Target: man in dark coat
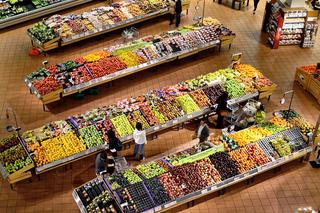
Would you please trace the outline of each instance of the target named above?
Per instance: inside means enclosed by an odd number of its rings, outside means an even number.
[[[176,3],[175,7],[176,19],[176,27],[179,27],[181,16],[182,9],[182,5],[181,0],[177,0]]]
[[[201,143],[207,141],[209,136],[210,132],[208,125],[203,121],[205,120],[201,120],[200,122],[200,126],[197,129],[195,133],[197,138],[199,138],[199,142]]]

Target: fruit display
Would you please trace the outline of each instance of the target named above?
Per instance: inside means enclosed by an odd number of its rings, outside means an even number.
[[[168,120],[172,120],[177,118],[183,115],[181,111],[182,111],[179,106],[176,102],[168,101],[164,101],[157,105],[158,108],[161,114],[163,114]]]
[[[180,96],[176,98],[176,101],[181,107],[186,114],[190,114],[196,111],[199,111],[200,109],[199,107],[187,93],[186,95]]]
[[[152,109],[149,104],[145,103],[139,104],[139,108],[142,114],[143,114],[147,121],[149,125],[153,126],[165,123],[165,120],[163,115],[156,109],[152,110]],[[158,113],[157,115],[155,114]],[[160,120],[162,121],[159,121]]]
[[[157,60],[166,57],[172,57],[172,53],[178,53],[179,51],[188,50],[199,47],[212,41],[218,41],[222,25],[212,25],[196,27],[194,26],[188,26],[156,36],[148,36],[128,43],[112,46],[66,62],[59,64],[50,66],[51,70],[48,68],[40,68],[41,72],[36,75],[39,79],[33,77],[35,72],[26,77],[31,81],[35,88],[42,96],[51,92],[61,89],[71,88],[71,92],[79,87],[73,87],[79,85],[89,86],[92,82],[96,83],[95,79],[99,78],[98,82],[106,80],[101,78],[113,74],[118,75],[121,71],[125,72],[134,69],[140,69],[140,67],[135,67],[146,63],[151,60]],[[66,17],[64,16],[55,15],[45,20],[45,23],[38,24],[46,26],[57,34],[63,39],[77,35],[83,35],[84,32],[91,31],[88,26],[82,23],[99,19],[97,17],[92,19],[90,15],[86,13],[85,16],[80,18],[72,14]],[[122,20],[118,15],[122,16],[121,7],[128,4],[124,3],[114,8],[117,15],[108,9],[107,13]],[[95,15],[106,12],[106,8],[104,7],[97,10],[93,9]],[[117,77],[113,75],[111,78]]]
[[[212,185],[216,183],[221,182],[221,177],[219,173],[214,167],[211,163],[209,158],[205,158],[205,159],[197,161],[194,163],[196,171],[201,177],[202,181],[208,186]]]
[[[287,140],[284,137],[280,136],[276,138],[272,140],[271,139],[271,143],[274,148],[278,153],[280,156],[281,157],[291,154],[291,149],[289,145]]]
[[[315,74],[317,69],[315,68],[318,66],[314,65],[306,65],[299,67],[300,69],[307,73],[311,74]]]
[[[102,180],[97,178],[75,189],[75,191],[80,199],[82,203],[87,211],[88,212],[96,212],[97,210],[103,212],[110,212],[115,213],[119,211],[117,205],[111,195],[106,185]]]
[[[307,135],[312,132],[314,131],[314,127],[302,117],[300,116],[296,117],[294,117],[290,119],[288,119],[288,122],[292,125],[300,128],[301,133],[305,135]]]
[[[173,168],[170,172],[172,176],[173,177],[171,177],[182,190],[185,194],[189,194],[195,191],[200,190],[206,187],[206,182],[202,180],[201,174],[197,173],[197,168],[195,164],[187,164]]]
[[[114,190],[128,186],[128,185],[137,183],[142,181],[142,179],[135,173],[130,169],[120,173],[114,173],[110,176],[107,179],[107,180],[110,184],[113,190]]]
[[[32,163],[32,161],[29,157],[20,143],[18,137],[17,139],[17,135],[11,135],[10,137],[4,138],[0,140],[0,161],[6,171],[9,175],[15,172]]]
[[[250,158],[247,152],[246,147],[242,147],[242,148],[237,149],[230,152],[229,153],[230,157],[233,161],[237,162],[238,168],[240,172],[240,173],[244,173],[254,168],[255,167],[255,163]]]
[[[237,163],[233,160],[231,159],[229,154],[225,152],[219,152],[214,154],[209,157],[211,161],[214,166],[218,171],[221,177],[221,180],[225,180],[232,177],[237,175],[240,173],[238,167]]]
[[[142,124],[142,128],[145,129],[149,128],[150,126],[144,117],[141,113],[140,110],[134,110],[136,111],[130,112],[128,113],[127,117],[133,128],[135,128],[136,124],[136,123],[140,122]]]
[[[266,153],[263,150],[258,144],[254,143],[255,144],[250,144],[245,147],[245,150],[249,157],[252,161],[253,162],[254,162],[256,166],[261,166],[269,162],[270,162],[270,160]]]
[[[243,146],[250,143],[257,141],[266,137],[272,135],[272,132],[266,129],[259,127],[254,126],[249,128],[248,128],[238,132],[230,134],[228,137],[234,139],[239,146]]]
[[[270,121],[272,123],[283,128],[290,128],[294,126],[291,124],[285,119],[274,116]]]
[[[38,92],[41,96],[44,96],[52,92],[54,92],[62,88],[61,87],[61,86],[57,80],[57,79],[52,76],[49,76],[42,80],[34,81],[33,80],[32,84],[34,87]]]
[[[173,200],[184,196],[185,194],[183,190],[175,181],[171,172],[167,172],[169,173],[161,174],[163,175],[159,176],[159,180],[163,186],[166,192],[170,198],[171,199]]]
[[[127,118],[124,114],[118,116],[110,119],[117,132],[120,137],[123,137],[129,135],[133,133],[133,128]]]
[[[245,76],[247,76],[247,77],[252,79],[252,78],[256,77],[257,78],[262,78],[264,77],[261,71],[260,71],[256,68],[248,64],[238,64],[233,68]]]
[[[105,142],[102,139],[101,134],[99,133],[94,125],[90,125],[90,126],[83,128],[82,127],[79,131],[80,135],[84,141],[85,145],[86,143],[87,148],[95,147],[96,146],[101,145]]]
[[[203,90],[207,97],[210,99],[211,103],[212,104],[216,104],[216,103],[218,99],[223,93],[224,90],[223,89],[220,84],[216,84],[216,85],[209,87],[208,87],[204,89]]]
[[[178,164],[178,161],[185,158],[193,155],[197,153],[198,151],[199,150],[195,147],[191,147],[191,148],[186,149],[180,152],[175,153],[164,157],[164,159],[168,161],[168,162],[174,166]]]
[[[211,103],[209,99],[206,95],[202,89],[201,89],[194,91],[189,94],[195,102],[200,108],[204,108],[212,106],[211,105]]]
[[[48,139],[42,142],[40,147],[36,148],[34,152],[35,156],[36,157],[34,159],[38,167],[52,162],[60,159],[65,158],[85,150],[86,148],[83,141],[77,137],[74,133],[70,132],[69,133],[63,134],[60,135],[51,139]]]
[[[123,208],[125,213],[126,212],[133,213],[143,212],[147,210],[152,209],[154,205],[152,200],[149,195],[143,183],[135,183],[137,184],[130,185],[124,188],[117,190],[117,193],[121,200],[121,204],[126,203]]]
[[[138,165],[136,168],[143,176],[144,178],[149,179],[160,175],[168,171],[156,162],[152,161],[152,162],[145,164]]]
[[[244,87],[237,81],[233,79],[227,79],[229,80],[225,81],[223,86],[224,86],[227,92],[229,97],[232,98],[237,98],[245,95],[245,87]]]
[[[273,134],[280,132],[286,129],[286,128],[276,125],[270,122],[264,122],[260,127],[271,132]]]
[[[163,204],[171,200],[169,196],[161,183],[158,178],[153,178],[145,181],[144,180],[145,185],[150,193],[151,197],[155,204],[155,206],[158,206]]]

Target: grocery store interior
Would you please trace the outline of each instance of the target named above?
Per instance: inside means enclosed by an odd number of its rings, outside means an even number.
[[[232,9],[232,0],[226,1],[191,0],[188,5],[188,12],[183,8],[180,27],[203,22],[197,18],[210,17],[217,20],[229,30],[227,37],[232,37],[231,42],[223,46],[215,45],[207,49],[169,62],[157,64],[149,68],[143,68],[138,72],[114,78],[113,80],[88,89],[80,89],[69,95],[63,95],[69,91],[63,84],[62,93],[58,94],[58,100],[46,103],[39,93],[33,91],[36,80],[32,80],[31,73],[43,68],[80,58],[114,45],[118,47],[136,39],[176,30],[175,24],[169,25],[169,16],[167,12],[149,19],[130,24],[130,18],[126,26],[63,46],[64,40],[57,42],[57,47],[47,50],[35,43],[31,28],[45,17],[55,15],[80,14],[110,4],[106,1],[93,0],[77,5],[6,26],[1,5],[0,34],[0,133],[0,168],[2,177],[0,183],[0,213],[27,212],[182,212],[212,212],[229,213],[238,212],[275,213],[316,212],[320,211],[320,169],[313,167],[308,161],[316,162],[318,137],[308,134],[313,133],[320,114],[320,63],[315,69],[320,57],[320,38],[319,31],[311,46],[303,46],[305,29],[298,39],[300,43],[295,45],[281,44],[276,46],[279,31],[288,32],[284,27],[287,23],[276,27],[273,44],[270,44],[270,33],[262,31],[266,14],[266,7],[271,6],[265,0],[261,0],[254,15],[254,1],[244,2],[238,11],[238,0]],[[71,126],[75,133],[70,133],[84,148],[62,157],[48,143],[60,134],[68,134],[62,130],[51,130],[56,132],[45,141],[35,137],[39,144],[31,147],[26,131],[38,128],[50,122],[69,119],[73,115],[78,115],[97,108],[114,104],[127,105],[124,99],[140,96],[149,92],[230,67],[233,54],[241,53],[240,69],[242,64],[249,65],[252,69],[260,71],[276,87],[268,95],[259,100],[265,108],[266,116],[265,120],[281,121],[282,126],[276,122],[266,124],[273,132],[262,137],[253,136],[254,141],[245,141],[247,136],[233,133],[226,133],[237,142],[236,148],[222,141],[222,147],[229,146],[228,150],[213,151],[217,145],[202,152],[205,156],[194,161],[188,155],[186,161],[177,158],[178,165],[172,165],[174,154],[199,144],[199,139],[192,139],[199,124],[198,116],[206,114],[197,105],[195,109],[182,107],[185,117],[174,120],[170,128],[162,128],[165,124],[148,124],[154,133],[147,135],[147,143],[144,148],[145,161],[133,160],[134,144],[133,139],[125,143],[117,155],[127,162],[125,170],[113,173],[119,173],[119,177],[130,170],[138,180],[126,180],[129,184],[117,182],[120,186],[115,190],[109,175],[97,175],[95,166],[97,153],[105,152],[96,141],[95,135],[90,132],[80,137],[81,131],[87,124]],[[274,148],[279,154],[277,159],[260,147],[262,142],[252,143],[265,138],[270,148],[276,147],[273,140],[286,131],[297,130],[304,145],[288,146],[291,141],[285,138],[289,152],[284,155],[278,149]],[[292,7],[278,3],[280,12],[273,16],[282,20],[290,20],[290,16],[278,17],[287,13],[296,14],[305,12],[313,17],[295,18],[306,25],[311,21],[318,24],[319,10],[313,9],[309,2],[301,1],[308,6],[304,8],[293,6],[302,2],[297,0],[291,0]],[[275,112],[288,110],[292,93],[294,94],[290,108],[296,123],[290,123],[288,118],[275,118]],[[218,178],[209,176],[215,172],[202,175],[188,173],[182,170],[190,169],[203,166],[205,173],[211,169],[217,173]],[[211,122],[212,115],[206,122],[210,129],[209,139],[225,134]],[[140,165],[154,162],[159,168],[149,172],[150,178],[144,172],[150,168],[139,169]],[[252,156],[244,156],[254,164],[250,166],[241,155],[247,152],[246,147],[255,145]],[[91,181],[95,181],[102,193],[83,192],[95,184],[85,185]],[[135,28],[134,39],[128,37],[123,30]],[[227,153],[229,164],[221,162],[220,153]],[[160,187],[150,189],[151,177]],[[9,171],[7,161],[15,163],[13,170]],[[111,118],[113,126],[118,136],[122,135]],[[208,24],[191,30],[198,30],[210,26],[210,18]],[[135,127],[132,116],[130,121],[132,132]],[[67,150],[62,137],[61,150]],[[161,10],[166,11],[168,6],[163,2]],[[189,182],[183,179],[185,175],[194,180]],[[258,156],[266,162],[254,162]],[[259,97],[243,102],[256,102]],[[234,126],[231,121],[223,127]],[[89,58],[84,67],[88,71]],[[313,88],[309,88],[311,81],[315,81]],[[43,34],[44,43],[49,40]],[[239,98],[240,94],[235,94],[233,99]],[[182,91],[181,97],[189,94]],[[47,159],[46,163],[41,161],[42,157]],[[233,174],[229,174],[231,170],[238,170]],[[47,85],[49,91],[54,86]],[[50,151],[53,159],[48,158]],[[26,158],[32,159],[26,164]],[[231,165],[238,168],[226,168]],[[203,188],[191,186],[197,184]],[[274,134],[280,135],[269,139]],[[86,139],[93,142],[82,142]],[[26,77],[30,80],[30,84],[26,81]],[[227,88],[227,93],[233,89]],[[79,153],[86,153],[80,157]],[[259,95],[264,93],[258,90]]]

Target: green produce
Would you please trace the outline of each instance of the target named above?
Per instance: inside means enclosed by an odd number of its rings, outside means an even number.
[[[154,114],[159,121],[161,125],[162,124],[167,123],[165,122],[169,120],[159,111],[159,110],[157,106],[152,106],[151,109]]]
[[[126,170],[123,174],[123,175],[127,180],[130,184],[134,184],[142,181],[142,179],[136,174],[131,170],[129,169],[130,170]]]
[[[97,146],[102,144],[105,142],[102,139],[102,135],[99,133],[94,125],[90,125],[90,126],[83,128],[79,130],[80,134],[84,141],[87,147],[88,148]]]
[[[225,81],[223,86],[224,86],[230,98],[235,98],[243,96],[246,94],[245,91],[245,87],[240,84],[240,83],[233,79],[229,79]]]
[[[269,122],[267,122],[261,125],[262,128],[267,130],[273,133],[274,134],[279,132],[285,130],[285,128],[278,126]]]
[[[166,172],[166,170],[156,162],[150,162],[150,163],[139,165],[136,167],[137,169],[145,178],[149,179],[160,175]]]
[[[124,114],[117,116],[111,119],[111,121],[116,130],[119,136],[120,135],[122,137],[129,135],[133,133],[133,129],[130,123],[127,118]]]
[[[287,141],[281,136],[276,138],[272,140],[271,139],[271,143],[274,148],[279,154],[281,157],[291,154],[291,149]]]
[[[181,106],[183,110],[186,114],[190,114],[196,111],[199,111],[200,109],[199,107],[190,96],[189,94],[185,94],[187,95],[180,96],[176,98],[176,102]]]
[[[40,42],[44,43],[53,39],[57,37],[57,36],[54,31],[51,27],[49,27],[42,22],[38,22],[29,29],[28,28],[29,33],[39,40]]]

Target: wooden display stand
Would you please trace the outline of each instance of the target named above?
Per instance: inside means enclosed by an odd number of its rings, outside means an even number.
[[[9,184],[13,184],[22,180],[24,180],[32,177],[31,171],[28,170],[32,170],[30,169],[34,168],[34,164],[32,163],[28,165],[8,176],[7,179],[9,183]]]
[[[320,104],[320,81],[316,80],[315,78],[311,77],[309,81],[308,88],[307,86],[307,91],[311,93],[316,99],[319,104]]]
[[[274,85],[263,87],[257,87],[257,88],[259,92],[259,99],[267,98],[270,99],[270,97],[277,88],[277,85],[276,84],[272,84]]]
[[[298,66],[297,70],[296,68],[295,81],[297,81],[306,91],[309,84],[311,78],[311,74],[308,73],[304,71],[300,68]]]

